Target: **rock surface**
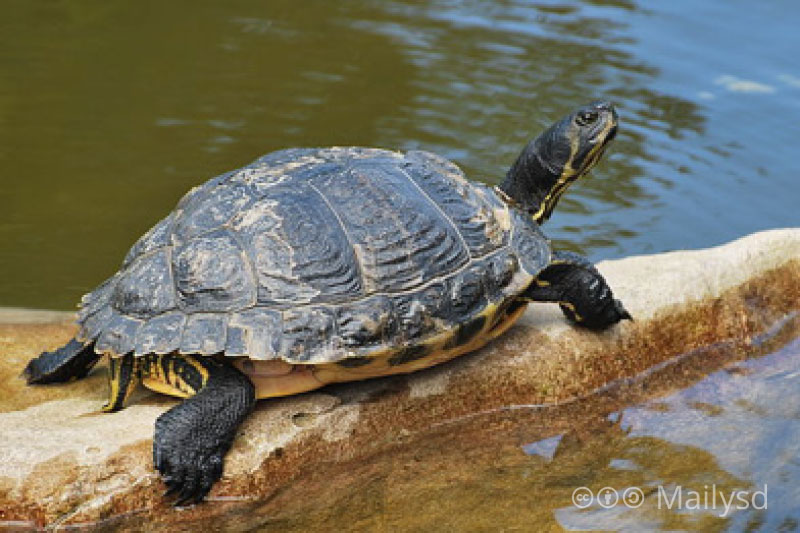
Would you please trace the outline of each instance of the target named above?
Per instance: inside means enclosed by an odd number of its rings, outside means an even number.
[[[516,327],[484,349],[435,368],[415,374],[341,385],[294,397],[260,402],[254,414],[248,419],[227,458],[225,474],[205,504],[176,512],[160,498],[164,488],[151,466],[152,427],[157,416],[173,405],[175,400],[144,391],[137,392],[126,409],[114,414],[98,413],[106,395],[106,368],[100,365],[85,380],[56,386],[26,387],[18,375],[32,356],[66,342],[75,331],[70,314],[12,309],[0,311],[0,528],[87,526],[105,529],[180,529],[199,522],[224,529],[252,528],[241,518],[254,508],[278,528],[326,529],[331,514],[349,517],[347,494],[385,477],[380,470],[388,463],[408,465],[423,459],[438,470],[409,473],[417,484],[431,483],[447,469],[453,455],[440,456],[442,448],[457,450],[462,460],[474,452],[470,442],[475,436],[467,421],[481,417],[480,438],[486,441],[502,434],[498,447],[547,436],[575,422],[577,405],[591,405],[593,393],[626,378],[641,376],[678,355],[723,341],[747,354],[781,333],[800,311],[800,229],[765,231],[720,247],[603,262],[598,267],[636,320],[599,335],[567,326],[555,305],[533,304]],[[688,373],[684,371],[653,385],[652,391],[678,386]],[[522,421],[507,414],[526,410],[538,413]],[[710,356],[702,361],[712,369],[726,362]],[[357,528],[361,515],[353,515],[351,526]],[[232,513],[239,517],[236,527],[230,520]]]

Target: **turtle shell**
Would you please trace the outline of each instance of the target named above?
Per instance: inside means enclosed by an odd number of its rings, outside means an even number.
[[[190,191],[171,213],[134,244],[117,273],[83,299],[79,319],[81,341],[95,341],[95,351],[111,355],[165,353],[223,354],[260,360],[281,359],[290,363],[330,363],[417,345],[432,337],[467,323],[487,309],[509,304],[550,260],[550,247],[534,222],[498,198],[490,188],[468,181],[454,164],[434,154],[416,151],[404,153],[364,148],[329,148],[325,149],[292,149],[271,153],[242,168],[217,177]]]

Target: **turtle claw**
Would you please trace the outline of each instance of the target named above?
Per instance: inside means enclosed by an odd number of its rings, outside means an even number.
[[[172,505],[176,508],[181,508],[190,507],[202,503],[204,499],[205,495],[193,495],[183,499],[179,499]]]
[[[180,451],[176,451],[173,455],[165,454],[166,456],[155,468],[161,473],[163,481],[167,487],[162,497],[167,498],[176,496],[175,506],[181,506],[194,494],[192,477],[194,477],[191,473],[195,467],[192,460]]]
[[[168,488],[163,494],[162,498],[166,498],[178,495],[173,503],[173,507],[183,507],[197,504],[201,502],[209,492],[216,480],[219,479],[221,472],[216,474],[207,468],[202,467],[198,468],[188,468],[181,471],[180,475],[176,476],[164,476],[163,479]]]
[[[188,507],[196,504],[203,500],[202,496],[198,497],[194,495],[188,495],[183,497],[179,497],[173,504],[173,507],[179,508],[184,507]]]
[[[201,502],[210,491],[214,483],[221,477],[224,451],[210,450],[205,453],[201,453],[196,449],[189,452],[176,450],[171,454],[162,449],[163,443],[158,438],[155,447],[161,460],[156,464],[156,468],[161,474],[167,488],[162,497],[166,498],[177,495],[174,506],[180,507]]]
[[[200,503],[208,493],[211,487],[210,483],[205,488],[196,480],[190,480],[182,489],[177,499],[174,503],[174,507],[184,507],[194,505]]]
[[[634,321],[633,317],[630,314],[624,307],[621,301],[615,298],[614,302],[615,308],[618,315],[618,321],[627,320]]]
[[[198,470],[188,471],[183,481],[183,485],[176,501],[174,505],[177,507],[181,507],[188,503],[202,500],[205,494],[198,494]]]
[[[174,495],[180,490],[180,485],[173,483],[172,478],[164,478],[164,481],[167,486],[167,490],[162,493],[162,498],[166,498]]]

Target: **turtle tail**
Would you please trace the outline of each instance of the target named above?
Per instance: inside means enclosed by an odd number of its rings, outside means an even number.
[[[69,343],[58,349],[51,352],[44,352],[37,357],[30,360],[22,374],[29,384],[42,384],[64,382],[85,377],[100,358],[94,351],[94,342],[85,344],[73,339]]]

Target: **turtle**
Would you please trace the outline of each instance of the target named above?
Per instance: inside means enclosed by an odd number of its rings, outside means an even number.
[[[135,242],[116,273],[81,299],[77,333],[65,346],[30,359],[23,373],[29,384],[57,383],[84,377],[101,357],[108,356],[109,398],[102,411],[119,411],[137,384],[184,400],[156,418],[152,461],[178,506],[201,502],[222,474],[225,457],[241,424],[259,399],[302,393],[329,384],[418,371],[480,348],[510,328],[531,301],[558,302],[569,322],[598,331],[631,317],[592,262],[578,254],[554,250],[540,229],[569,185],[593,168],[617,133],[618,115],[611,102],[596,101],[572,111],[526,145],[498,187],[470,181],[455,163],[433,153],[356,147],[293,148],[272,152],[239,169],[220,175],[189,191],[172,212]]]

